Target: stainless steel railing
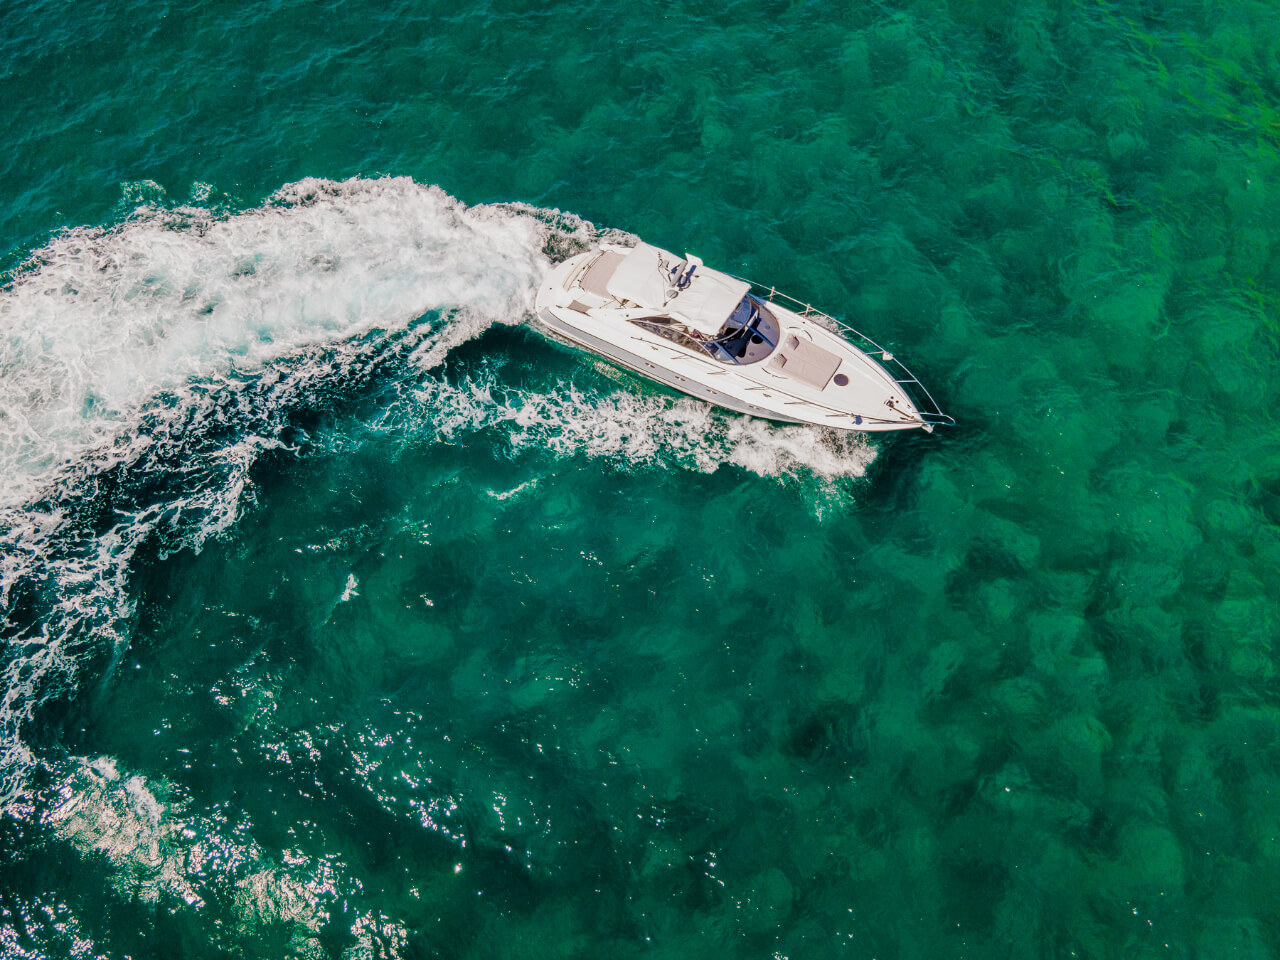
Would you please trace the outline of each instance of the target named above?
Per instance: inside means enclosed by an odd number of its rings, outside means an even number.
[[[955,419],[942,412],[939,406],[927,389],[911,371],[887,349],[849,324],[834,318],[808,304],[780,292],[775,287],[769,287],[738,277],[742,281],[750,284],[752,294],[769,303],[776,303],[804,317],[821,323],[833,332],[847,339],[856,338],[853,344],[867,354],[879,354],[881,363],[893,377],[909,394],[923,421],[932,425],[954,425]]]

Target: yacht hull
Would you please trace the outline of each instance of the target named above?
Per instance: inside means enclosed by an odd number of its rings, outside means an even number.
[[[741,400],[698,380],[681,376],[615,344],[590,334],[578,327],[564,322],[550,309],[539,310],[537,315],[542,324],[555,334],[577,346],[607,359],[646,378],[657,381],[677,391],[745,415],[760,417],[785,423],[802,424],[808,422],[801,419],[788,418]]]
[[[884,349],[863,338],[882,357],[883,365],[840,334],[849,328],[803,304],[793,306],[773,290],[753,292],[749,283],[704,266],[694,257],[681,261],[668,252],[642,244],[634,248],[605,244],[561,263],[544,282],[536,298],[536,317],[552,334],[601,357],[680,392],[742,414],[781,422],[863,432],[932,428],[950,420],[932,405],[922,414],[906,385],[920,383]]]

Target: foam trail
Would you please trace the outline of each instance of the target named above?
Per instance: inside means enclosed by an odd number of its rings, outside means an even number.
[[[309,955],[321,954],[320,935],[334,904],[357,894],[360,885],[345,863],[335,857],[311,857],[299,851],[269,851],[250,837],[245,822],[230,822],[194,807],[177,786],[123,770],[115,759],[71,757],[49,765],[48,784],[39,791],[38,803],[10,814],[90,857],[104,860],[112,866],[107,881],[119,897],[176,910],[202,911],[208,903],[218,903],[231,923],[226,931],[211,923],[208,932],[234,943],[268,925],[286,926]],[[0,921],[0,946],[19,938]],[[357,942],[373,954],[374,938],[357,934]]]
[[[263,452],[287,444],[290,411],[353,390],[387,367],[421,369],[439,362],[450,348],[496,322],[521,322],[549,262],[543,249],[589,228],[573,218],[505,207],[467,207],[438,189],[403,179],[332,181],[308,180],[285,187],[259,207],[228,216],[195,206],[140,206],[117,227],[66,230],[31,258],[0,293],[0,629],[7,642],[0,680],[0,807],[21,794],[23,775],[35,758],[24,733],[49,698],[73,696],[86,675],[107,675],[127,647],[132,609],[128,569],[140,550],[194,548],[235,520],[250,489],[250,469]]]
[[[108,229],[81,228],[67,231],[37,253],[0,298],[0,503],[21,502],[59,468],[137,419],[142,403],[167,391],[182,390],[189,381],[254,368],[310,345],[353,336],[371,328],[400,328],[429,311],[461,308],[468,317],[448,339],[474,334],[494,320],[519,321],[532,308],[532,294],[548,263],[540,251],[546,229],[536,218],[495,207],[467,208],[440,190],[403,179],[337,182],[308,180],[285,187],[259,208],[221,219],[201,208],[139,208],[124,224]],[[448,345],[432,343],[421,350],[425,364],[441,360]]]
[[[406,442],[496,427],[512,448],[711,471],[731,463],[767,476],[837,478],[862,475],[875,454],[863,439],[838,440],[814,428],[776,426],[724,414],[692,400],[626,393],[587,393],[569,384],[543,393],[502,388],[490,374],[458,385],[419,374],[495,322],[521,322],[531,313],[534,292],[555,258],[573,254],[599,235],[573,216],[518,205],[467,207],[442,191],[404,179],[309,181],[288,185],[259,207],[226,216],[198,206],[141,205],[114,228],[68,230],[37,252],[0,291],[0,634],[8,645],[0,669],[0,809],[22,801],[26,774],[39,757],[28,736],[44,703],[76,695],[88,678],[107,678],[128,647],[133,611],[130,572],[136,558],[199,546],[234,522],[253,495],[252,468],[265,453],[294,443],[291,416],[300,409],[329,408],[334,397],[355,397],[365,386],[414,374],[375,429],[394,429]]]
[[[683,467],[710,472],[730,463],[764,476],[787,478],[812,475],[828,482],[864,475],[877,451],[862,435],[841,434],[811,426],[781,426],[756,419],[734,416],[696,400],[618,391],[606,394],[590,393],[568,383],[546,392],[511,389],[489,374],[454,385],[444,380],[428,381],[388,410],[379,428],[419,443],[423,436],[448,440],[497,426],[513,451],[545,451],[564,457],[580,454],[642,464]]]

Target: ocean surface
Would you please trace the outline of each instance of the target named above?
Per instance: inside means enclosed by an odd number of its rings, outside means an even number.
[[[1002,958],[1277,958],[1280,942],[1280,13],[1274,0],[618,3],[614,2],[217,2],[0,0],[0,957],[9,958]],[[602,238],[632,236],[778,287],[866,330],[908,362],[958,424],[930,435],[835,436],[714,411],[546,338],[532,321],[532,293],[554,263]]]

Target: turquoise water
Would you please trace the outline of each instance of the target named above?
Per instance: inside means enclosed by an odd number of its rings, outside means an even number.
[[[45,2],[0,4],[0,512],[3,699],[0,703],[0,953],[7,957],[1186,957],[1268,958],[1280,954],[1280,608],[1280,445],[1276,415],[1280,266],[1280,16],[1272,3],[730,3],[709,12],[673,4],[164,4],[140,0],[95,10]],[[959,425],[932,435],[838,438],[716,412],[549,341],[531,323],[531,293],[554,262],[614,229],[774,285],[856,324],[904,357]]]

